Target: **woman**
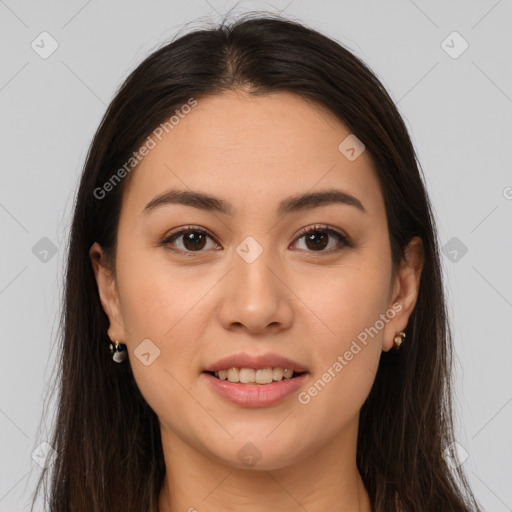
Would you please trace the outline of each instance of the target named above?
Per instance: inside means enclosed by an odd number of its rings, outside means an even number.
[[[69,249],[63,324],[61,391],[53,445],[58,455],[52,467],[48,500],[52,511],[302,510],[371,511],[473,511],[479,509],[459,465],[446,463],[446,454],[454,455],[450,391],[450,332],[446,316],[435,223],[410,138],[396,107],[376,77],[362,62],[335,41],[297,23],[273,16],[249,16],[230,25],[189,33],[151,54],[126,80],[109,107],[90,148],[77,197]]]

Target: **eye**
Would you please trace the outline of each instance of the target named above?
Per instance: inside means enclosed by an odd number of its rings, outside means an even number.
[[[351,248],[351,244],[347,236],[328,226],[320,225],[314,225],[314,226],[302,229],[297,240],[298,241],[304,239],[305,250],[309,252],[318,252],[331,253],[340,250],[346,246]],[[338,240],[337,243],[331,243],[334,236]]]
[[[188,226],[187,228],[179,230],[162,240],[162,244],[174,251],[182,253],[204,252],[203,249],[213,248],[218,250],[219,246],[205,230],[194,226]],[[212,246],[208,247],[208,239],[212,241]]]
[[[179,230],[164,238],[161,243],[167,248],[176,252],[192,257],[194,253],[204,252],[205,249],[212,249],[219,250],[220,247],[209,233],[203,229],[195,226],[187,226],[186,228]],[[311,227],[302,229],[295,243],[304,239],[305,248],[298,248],[310,252],[332,253],[340,250],[344,247],[353,247],[348,237],[339,232],[335,229],[324,225],[315,225]],[[333,244],[333,238],[338,239]],[[207,245],[210,239],[210,246]]]

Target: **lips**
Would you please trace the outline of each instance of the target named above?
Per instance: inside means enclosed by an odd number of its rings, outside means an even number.
[[[275,406],[285,401],[307,384],[309,377],[309,373],[305,372],[294,377],[275,382],[263,384],[253,383],[234,383],[220,379],[212,375],[208,372],[202,372],[201,377],[203,382],[219,397],[226,401],[239,407],[252,408],[261,408]]]
[[[245,353],[241,353],[223,358],[208,366],[204,370],[204,372],[211,373],[221,370],[227,370],[231,368],[248,368],[256,370],[267,368],[281,368],[290,370],[296,373],[303,373],[308,371],[305,365],[280,355],[270,353],[252,356]]]

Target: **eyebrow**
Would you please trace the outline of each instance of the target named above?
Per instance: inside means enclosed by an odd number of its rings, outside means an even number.
[[[327,190],[307,193],[290,197],[280,202],[277,210],[278,216],[282,216],[292,213],[311,209],[331,204],[342,204],[352,206],[366,214],[366,210],[360,200],[346,192],[335,189],[329,189]],[[155,197],[146,205],[142,213],[147,214],[162,206],[172,204],[179,204],[187,206],[191,206],[201,210],[223,213],[231,216],[233,212],[233,206],[228,202],[222,199],[200,192],[188,190],[171,190]]]

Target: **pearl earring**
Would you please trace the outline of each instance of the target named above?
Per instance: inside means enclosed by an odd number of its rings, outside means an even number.
[[[109,347],[112,355],[112,359],[117,363],[121,363],[122,362],[126,359],[127,353],[126,349],[126,345],[122,344],[119,343],[117,339],[115,341],[115,345],[111,342]]]

